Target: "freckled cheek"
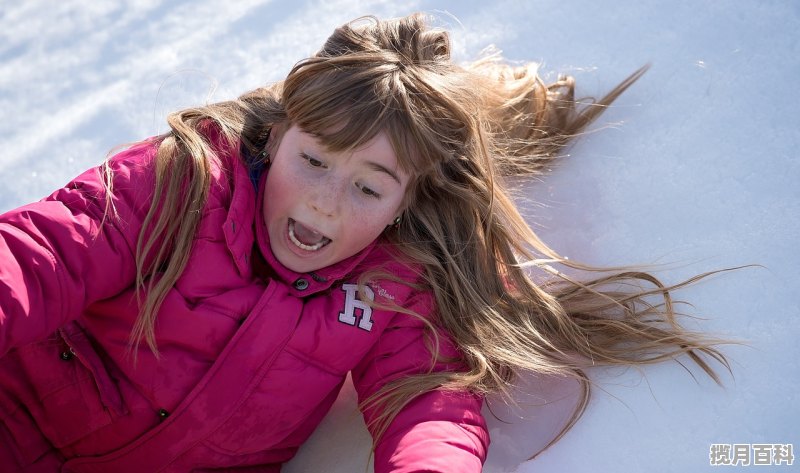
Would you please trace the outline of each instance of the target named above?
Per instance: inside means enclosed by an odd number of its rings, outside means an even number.
[[[348,228],[355,229],[361,233],[364,239],[371,240],[375,238],[386,228],[387,222],[392,221],[387,209],[374,209],[367,205],[353,205],[349,212],[346,225]]]
[[[295,204],[308,195],[309,181],[298,174],[284,171],[268,177],[267,185],[264,196],[265,200],[265,208],[271,208],[276,211],[288,211]]]

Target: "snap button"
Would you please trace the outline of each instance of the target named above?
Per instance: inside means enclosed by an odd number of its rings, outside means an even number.
[[[158,411],[158,415],[161,421],[165,420],[169,415],[168,411],[167,411],[163,408]]]
[[[303,278],[298,278],[294,283],[294,288],[301,291],[307,289],[309,285],[308,281],[307,280]]]
[[[65,361],[68,361],[72,359],[74,355],[69,351],[65,351],[60,354],[60,358]]]

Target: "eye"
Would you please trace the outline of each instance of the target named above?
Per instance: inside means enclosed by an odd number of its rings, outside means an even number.
[[[360,189],[362,193],[368,196],[376,198],[380,198],[381,196],[380,194],[368,187],[364,185],[360,184],[356,184],[356,186]]]
[[[319,168],[324,168],[325,164],[321,161],[305,153],[301,153],[301,158],[307,161],[307,163],[310,167]]]

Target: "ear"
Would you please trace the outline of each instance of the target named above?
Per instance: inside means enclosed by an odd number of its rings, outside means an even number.
[[[388,226],[387,224],[387,228],[398,228],[402,220],[402,216],[398,214]]]
[[[285,122],[281,122],[272,125],[270,129],[269,139],[268,140],[266,150],[270,156],[275,156],[281,141],[284,133],[289,128],[289,124]]]

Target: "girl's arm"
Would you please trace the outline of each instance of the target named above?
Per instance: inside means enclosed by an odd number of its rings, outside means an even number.
[[[66,322],[77,317],[91,303],[114,295],[133,284],[135,277],[134,253],[141,223],[150,205],[154,180],[151,163],[157,146],[151,142],[145,142],[114,156],[109,163],[113,178],[113,209],[107,206],[102,167],[90,169],[45,199],[16,209],[0,215],[0,357],[13,347],[46,337]]]
[[[487,453],[489,441],[488,431],[481,413],[482,398],[465,392],[436,390],[416,397],[402,408],[375,445],[375,473],[436,472],[480,472]],[[426,328],[421,321],[405,314],[397,314],[388,328],[382,333],[379,341],[352,373],[355,387],[361,403],[390,381],[425,372],[431,367],[431,355],[426,342]],[[372,421],[380,413],[376,408],[362,408],[370,434],[377,435]],[[454,355],[456,351],[447,336],[440,336],[440,351],[447,355]],[[443,371],[457,369],[457,365],[437,363],[432,370]]]

